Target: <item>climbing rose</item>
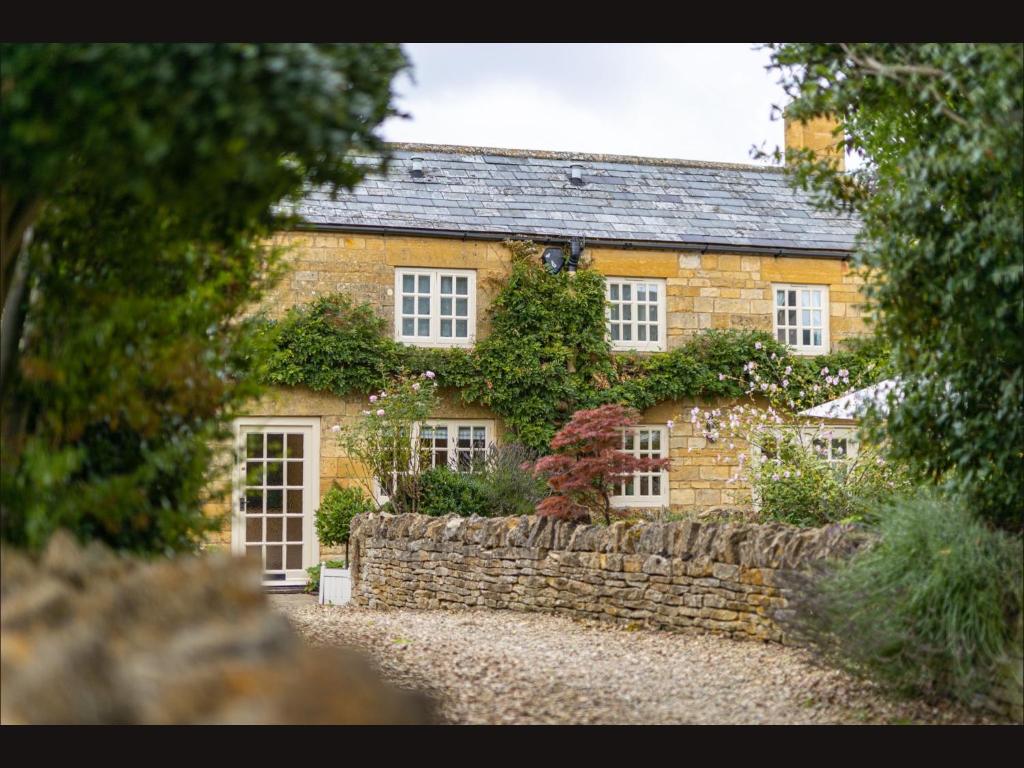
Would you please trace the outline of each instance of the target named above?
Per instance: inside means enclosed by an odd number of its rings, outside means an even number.
[[[428,379],[433,380],[435,377],[435,373],[432,371],[428,370],[423,373],[424,377]]]
[[[383,417],[385,415],[385,411],[384,409],[380,409],[376,411],[376,415],[379,417]]]
[[[369,402],[373,403],[377,402],[378,399],[376,395],[371,395],[369,398]]]

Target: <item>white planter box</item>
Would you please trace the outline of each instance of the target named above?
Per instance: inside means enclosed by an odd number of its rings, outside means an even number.
[[[351,600],[351,581],[349,569],[331,568],[322,565],[320,574],[319,603],[329,605],[343,605]]]

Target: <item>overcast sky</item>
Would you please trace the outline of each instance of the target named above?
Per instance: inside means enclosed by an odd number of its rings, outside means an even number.
[[[648,156],[745,163],[753,162],[750,151],[753,144],[770,150],[783,143],[782,120],[772,120],[772,106],[785,103],[776,72],[767,72],[768,53],[752,44],[595,44],[407,44],[403,47],[412,62],[414,83],[403,75],[396,83],[399,105],[412,119],[390,119],[383,128],[387,140]]]

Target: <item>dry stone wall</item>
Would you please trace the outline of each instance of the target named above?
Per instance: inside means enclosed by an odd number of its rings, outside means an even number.
[[[763,525],[689,522],[583,525],[536,517],[474,518],[374,514],[355,517],[351,545],[354,602],[376,608],[487,608],[545,612],[666,629],[696,628],[734,636],[785,642],[784,634],[772,616],[785,608],[785,576],[824,558],[848,556],[867,540],[864,534],[846,525],[807,530],[780,524]]]

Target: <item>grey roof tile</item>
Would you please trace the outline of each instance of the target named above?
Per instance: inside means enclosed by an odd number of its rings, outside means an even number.
[[[553,237],[584,236],[588,238],[792,249],[851,251],[859,226],[858,221],[814,208],[808,195],[790,188],[782,169],[674,160],[427,145],[393,145],[393,157],[387,176],[369,176],[350,193],[340,193],[335,201],[326,190],[311,190],[296,211],[311,223],[342,227],[352,225]],[[569,183],[568,168],[575,163],[584,166],[582,187]],[[423,157],[425,176],[416,180],[409,174],[412,157]]]

